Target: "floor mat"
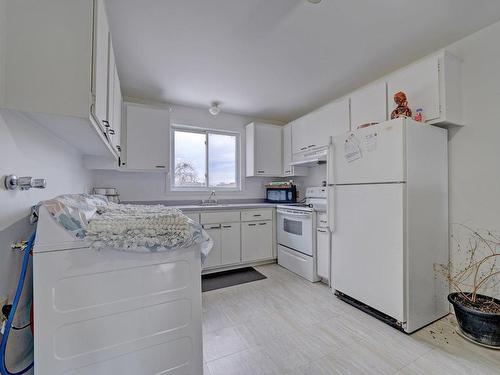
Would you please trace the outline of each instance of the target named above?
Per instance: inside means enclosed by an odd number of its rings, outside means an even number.
[[[202,290],[203,292],[227,287],[251,282],[259,280],[266,279],[266,276],[257,271],[252,267],[247,267],[234,270],[225,271],[204,275],[202,275]]]

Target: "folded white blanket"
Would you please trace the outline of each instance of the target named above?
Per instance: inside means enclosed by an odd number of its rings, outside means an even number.
[[[106,247],[116,248],[159,247],[171,248],[177,245],[184,243],[190,239],[191,235],[189,220],[180,210],[159,205],[130,205],[110,203],[106,206],[99,207],[98,213],[90,219],[87,227],[86,239],[92,242],[92,246],[97,248]]]

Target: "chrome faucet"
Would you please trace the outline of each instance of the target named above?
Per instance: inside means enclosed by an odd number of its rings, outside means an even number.
[[[207,200],[202,200],[202,204],[209,205],[214,205],[218,204],[218,200],[211,197],[215,197],[216,191],[214,190],[212,190]]]

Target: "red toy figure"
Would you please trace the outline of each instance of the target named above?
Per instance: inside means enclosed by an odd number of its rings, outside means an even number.
[[[412,116],[412,112],[408,105],[406,94],[404,92],[400,91],[401,92],[397,92],[394,96],[394,100],[397,105],[396,109],[393,110],[391,114],[391,119],[393,119],[401,117],[406,117],[411,118]]]

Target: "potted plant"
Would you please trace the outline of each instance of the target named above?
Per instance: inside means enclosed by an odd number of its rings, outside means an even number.
[[[448,300],[453,306],[460,332],[466,338],[483,345],[500,349],[500,300],[487,294],[498,292],[500,284],[500,268],[498,264],[500,260],[500,236],[490,231],[484,231],[474,230],[464,225],[458,225],[458,230],[451,236],[457,248],[457,257],[462,258],[462,262],[454,262],[442,267],[441,271],[445,276],[454,292],[448,295]]]

